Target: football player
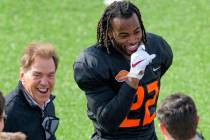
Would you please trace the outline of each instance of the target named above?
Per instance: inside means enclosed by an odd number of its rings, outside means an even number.
[[[116,1],[107,7],[98,23],[97,32],[97,43],[83,51],[74,63],[74,78],[78,85],[85,93],[87,100],[87,111],[88,117],[93,121],[94,132],[90,140],[157,140],[153,121],[155,117],[156,106],[158,98],[161,78],[171,65],[173,56],[172,51],[168,43],[160,36],[150,33],[146,33],[145,30],[139,9],[135,5],[130,2],[122,1]]]

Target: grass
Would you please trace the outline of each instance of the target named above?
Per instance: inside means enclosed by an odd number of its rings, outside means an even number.
[[[96,42],[96,29],[97,23],[103,11],[104,7],[102,0],[93,1],[91,0],[45,0],[33,1],[21,0],[17,2],[12,0],[1,0],[0,3],[0,53],[0,89],[6,94],[17,86],[19,71],[19,60],[21,56],[22,49],[31,41],[40,41],[53,43],[60,57],[60,62],[57,75],[56,87],[54,93],[57,97],[55,101],[57,114],[60,119],[59,129],[56,133],[58,140],[81,140],[88,139],[92,133],[93,129],[91,124],[86,115],[86,100],[83,92],[78,88],[73,79],[73,62],[82,50]],[[209,113],[210,107],[208,104],[210,101],[208,93],[210,93],[209,85],[210,71],[210,45],[209,41],[210,35],[210,18],[206,15],[210,15],[209,0],[197,1],[190,0],[186,1],[148,0],[144,1],[132,0],[140,8],[145,27],[148,32],[156,33],[162,36],[168,41],[172,48],[174,53],[174,61],[172,67],[162,79],[162,84],[158,104],[165,97],[177,91],[181,91],[193,97],[196,103],[200,117],[199,131],[202,131],[206,139],[210,139],[210,135],[208,132],[210,129]],[[156,128],[159,139],[163,139],[158,128]]]

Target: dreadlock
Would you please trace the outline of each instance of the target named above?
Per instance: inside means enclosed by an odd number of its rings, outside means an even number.
[[[97,30],[97,45],[100,47],[106,47],[108,54],[109,52],[109,47],[108,47],[111,43],[111,41],[108,35],[108,31],[111,29],[111,25],[112,19],[116,17],[123,18],[127,18],[131,17],[133,13],[137,13],[136,14],[139,20],[142,31],[142,40],[145,44],[146,42],[146,34],[142,19],[141,20],[141,15],[139,10],[135,5],[128,1],[116,1],[114,2],[106,8],[101,18],[98,23]]]

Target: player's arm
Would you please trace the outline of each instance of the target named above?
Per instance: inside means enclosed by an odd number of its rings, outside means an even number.
[[[97,122],[100,128],[107,132],[112,132],[118,128],[120,124],[127,115],[130,109],[130,108],[135,96],[136,90],[130,86],[125,82],[122,85],[118,93],[115,93],[111,87],[109,82],[105,80],[101,74],[99,72],[83,63],[75,63],[74,66],[74,74],[75,80],[80,88],[85,91],[87,99],[89,111],[91,111]],[[105,74],[107,73],[102,73]]]

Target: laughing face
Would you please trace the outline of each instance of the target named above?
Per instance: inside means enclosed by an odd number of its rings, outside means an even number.
[[[112,23],[112,27],[110,31],[109,32],[109,39],[110,37],[115,48],[120,51],[123,55],[128,56],[128,57],[138,49],[138,45],[139,46],[142,39],[142,30],[137,16],[134,12],[133,15],[131,17],[127,18],[121,18],[117,17],[113,18]]]
[[[44,104],[44,102],[48,100],[54,87],[55,81],[55,66],[54,62],[52,58],[48,58],[36,57],[34,61],[29,69],[24,71],[21,71],[20,75],[20,79],[23,85],[27,92],[38,104],[41,108]]]

